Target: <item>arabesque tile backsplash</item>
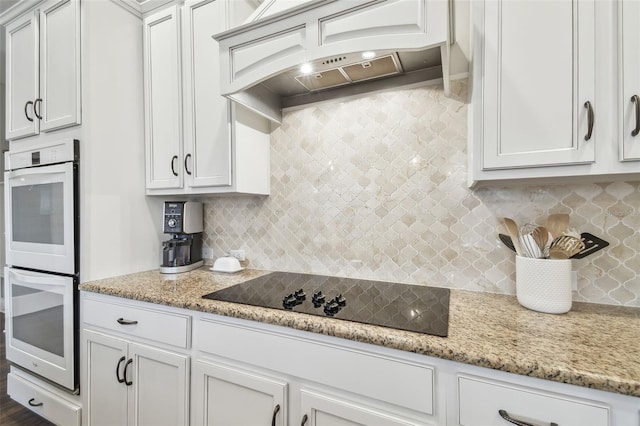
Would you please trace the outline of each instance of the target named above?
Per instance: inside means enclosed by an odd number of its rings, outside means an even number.
[[[315,105],[301,110],[285,112],[282,125],[273,128],[271,139],[271,195],[267,197],[243,196],[216,196],[205,199],[205,242],[217,258],[238,247],[246,251],[248,268],[323,274],[437,286],[489,292],[515,294],[515,264],[513,254],[500,243],[497,234],[505,231],[499,219],[505,216],[513,217],[518,223],[535,222],[543,224],[549,213],[570,213],[572,226],[583,232],[589,232],[610,242],[610,246],[599,252],[572,263],[578,277],[578,289],[573,300],[640,307],[640,183],[634,182],[558,186],[496,187],[471,190],[466,185],[467,155],[467,104],[444,96],[441,86],[425,87],[381,93],[351,100]],[[455,85],[460,97],[464,97],[465,85]]]

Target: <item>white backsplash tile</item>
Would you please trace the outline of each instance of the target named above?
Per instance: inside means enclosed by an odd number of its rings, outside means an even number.
[[[573,227],[608,240],[611,246],[598,253],[572,263],[578,274],[578,292],[574,293],[574,301],[640,306],[640,187],[638,183],[624,182],[562,186],[496,187],[473,190],[466,187],[467,104],[444,96],[441,86],[430,86],[414,89],[393,91],[341,102],[322,104],[284,113],[283,123],[271,132],[271,195],[267,197],[233,196],[216,196],[205,199],[205,243],[217,257],[237,248],[246,250],[248,267],[420,284],[510,294],[515,294],[515,264],[513,254],[499,242],[497,232],[505,232],[500,220],[504,216],[512,217],[521,224],[533,222],[543,223],[549,213],[570,213]],[[464,85],[455,85],[456,99],[464,99],[466,94]]]

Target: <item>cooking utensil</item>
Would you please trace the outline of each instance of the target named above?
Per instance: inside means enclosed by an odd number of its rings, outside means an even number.
[[[563,235],[569,224],[569,219],[570,219],[568,214],[551,214],[547,219],[546,227],[552,235],[553,239]]]
[[[508,235],[502,234],[498,234],[499,236],[499,238],[504,245],[510,249],[515,252],[516,251],[512,241],[510,237]]]
[[[549,240],[549,233],[547,229],[543,226],[537,226],[532,233],[533,237],[541,251],[544,254],[545,249]]]
[[[580,259],[585,257],[608,246],[609,244],[608,242],[597,237],[589,233],[585,232],[581,234],[581,239],[585,245],[584,249],[579,252],[571,257],[573,259]]]
[[[523,252],[526,257],[538,259],[542,257],[542,252],[540,248],[533,237],[532,233],[527,233],[519,235],[520,242]]]
[[[549,255],[551,259],[568,259],[575,255],[581,251],[585,248],[585,243],[580,239],[573,236],[564,235],[555,239],[549,251]]]
[[[519,233],[517,225],[513,219],[504,217],[503,220],[513,244],[517,255],[521,256],[523,255],[523,251],[518,238]]]

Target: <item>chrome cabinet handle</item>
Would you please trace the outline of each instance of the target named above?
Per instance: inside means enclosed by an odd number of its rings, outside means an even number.
[[[126,357],[124,356],[122,356],[119,360],[116,367],[116,377],[118,382],[120,383],[124,383],[125,381],[125,379],[120,377],[119,373],[120,367],[123,361],[125,361]]]
[[[280,410],[280,406],[278,403],[275,407],[273,412],[271,425],[274,426],[276,425],[276,417],[277,415]]]
[[[637,95],[633,95],[631,98],[631,102],[633,102],[635,106],[635,127],[633,131],[632,129],[631,136],[635,137],[636,136],[640,133],[640,97]]]
[[[42,99],[41,98],[37,98],[39,99],[36,99],[33,105],[33,108],[35,117],[39,119],[40,120],[42,120],[42,117],[39,112],[39,104],[41,107],[42,103]]]
[[[178,174],[175,170],[174,164],[178,157],[179,156],[175,155],[172,157],[171,164],[171,169],[174,176],[178,176]]]
[[[124,325],[133,325],[138,324],[138,321],[134,320],[127,320],[123,318],[118,318],[117,321],[119,324]]]
[[[508,422],[514,424],[518,426],[536,426],[526,422],[516,419],[513,418],[504,410],[501,409],[498,411],[501,417]],[[558,426],[557,423],[552,422],[549,426]]]
[[[34,103],[31,101],[27,101],[24,108],[24,113],[28,121],[33,122],[33,118],[31,117],[29,117],[28,113],[27,109],[28,110],[29,105],[33,105]]]
[[[308,416],[305,414],[302,419],[301,424],[301,426],[305,426],[306,423],[308,419]]]
[[[127,378],[127,376],[128,366],[133,363],[133,359],[129,359],[126,363],[124,368],[124,372],[123,376],[124,378],[124,382],[127,386],[131,386],[132,385],[132,381],[128,381]]]
[[[190,170],[189,172],[188,165],[188,160],[191,156],[191,154],[187,154],[184,161],[184,167],[187,174],[190,175],[192,174]]]
[[[34,402],[35,400],[35,398],[31,398],[28,402],[30,406],[36,407],[43,406],[43,403],[41,402],[37,402],[39,403]]]
[[[593,130],[594,122],[594,114],[592,105],[590,101],[586,101],[584,105],[584,106],[587,110],[588,118],[588,128],[587,133],[584,138],[585,142],[591,139]]]

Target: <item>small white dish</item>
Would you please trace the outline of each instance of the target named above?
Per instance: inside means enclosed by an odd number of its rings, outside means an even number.
[[[209,269],[214,272],[233,273],[238,272],[244,270],[244,266],[242,268],[237,258],[232,257],[222,257],[215,260],[213,267]]]
[[[239,272],[245,269],[244,267],[240,267],[239,269],[233,270],[228,270],[216,269],[212,267],[212,268],[209,269],[214,272],[227,273],[234,273]]]

